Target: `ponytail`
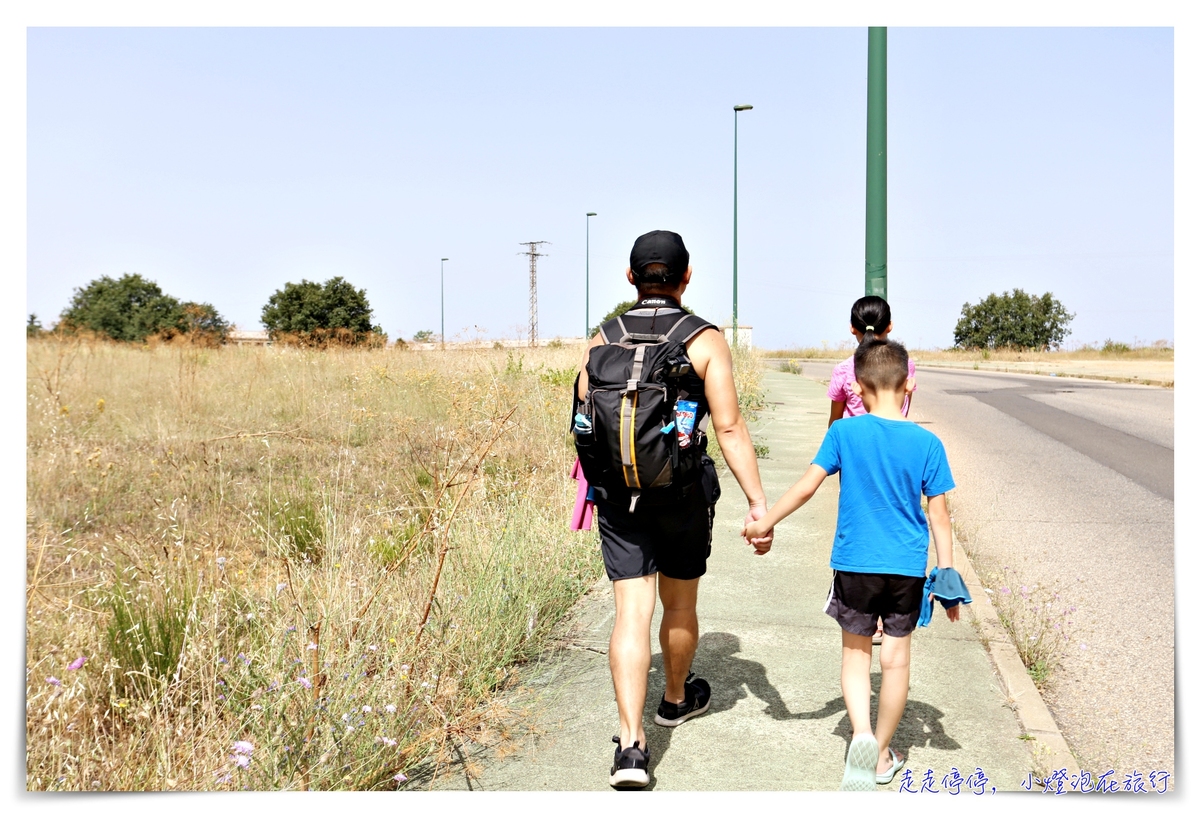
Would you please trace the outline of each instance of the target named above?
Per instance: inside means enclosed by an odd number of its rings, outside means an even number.
[[[866,296],[857,300],[852,307],[850,317],[851,326],[864,335],[860,345],[878,340],[878,335],[887,331],[887,327],[892,323],[890,308],[885,300],[877,296]]]

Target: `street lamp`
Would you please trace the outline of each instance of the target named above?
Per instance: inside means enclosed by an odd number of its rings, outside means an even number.
[[[585,262],[585,326],[584,339],[587,340],[587,336],[590,326],[590,218],[598,214],[593,212],[587,212],[585,220],[586,227]]]
[[[442,349],[444,350],[445,346],[445,337],[444,330],[445,326],[444,319],[444,262],[451,259],[445,258],[441,258],[441,273],[440,277],[441,291],[441,332],[440,336]]]
[[[738,290],[737,281],[737,261],[738,257],[737,246],[737,113],[752,109],[753,105],[735,105],[733,109],[735,116],[734,143],[734,199],[733,222],[733,292],[732,345],[736,347],[738,342],[737,333],[738,324],[737,299]]]

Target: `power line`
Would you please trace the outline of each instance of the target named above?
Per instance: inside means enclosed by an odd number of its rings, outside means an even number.
[[[537,258],[549,255],[538,251],[538,245],[552,243],[547,241],[531,241],[529,242],[519,242],[523,245],[529,246],[529,250],[518,254],[528,255],[530,259],[529,302],[529,337],[531,346],[537,346],[537,301],[536,268]]]

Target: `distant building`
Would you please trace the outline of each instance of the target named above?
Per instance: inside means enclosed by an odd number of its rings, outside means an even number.
[[[753,348],[752,339],[752,325],[738,324],[738,345],[747,348]],[[728,343],[732,349],[733,343],[733,336],[732,325],[724,325],[720,327]]]
[[[242,330],[236,328],[228,332],[226,342],[230,344],[236,344],[237,346],[248,345],[269,345],[270,341],[269,332],[265,330]]]

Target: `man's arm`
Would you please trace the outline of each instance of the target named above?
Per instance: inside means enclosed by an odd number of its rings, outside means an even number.
[[[588,379],[586,370],[586,366],[590,355],[591,348],[604,344],[600,334],[598,332],[585,348],[582,358],[580,366],[579,386],[577,391],[577,395],[580,400],[583,400],[587,393]]]
[[[938,569],[953,568],[953,545],[951,525],[945,493],[928,498],[928,516],[933,535],[936,552]],[[946,609],[947,617],[952,621],[958,621],[961,604]]]
[[[749,512],[746,518],[747,523],[762,517],[766,511],[766,498],[762,486],[755,453],[746,423],[740,412],[733,376],[732,355],[723,335],[715,329],[706,329],[696,336],[687,348],[697,375],[704,380],[706,400],[708,404],[712,431],[724,458],[749,503]],[[763,538],[769,542],[773,534],[767,530]]]
[[[745,526],[741,534],[747,543],[755,547],[757,555],[762,555],[770,550],[770,541],[761,539],[763,532],[772,530],[774,526],[809,501],[829,474],[818,465],[811,464],[806,472],[769,510],[762,518]]]

